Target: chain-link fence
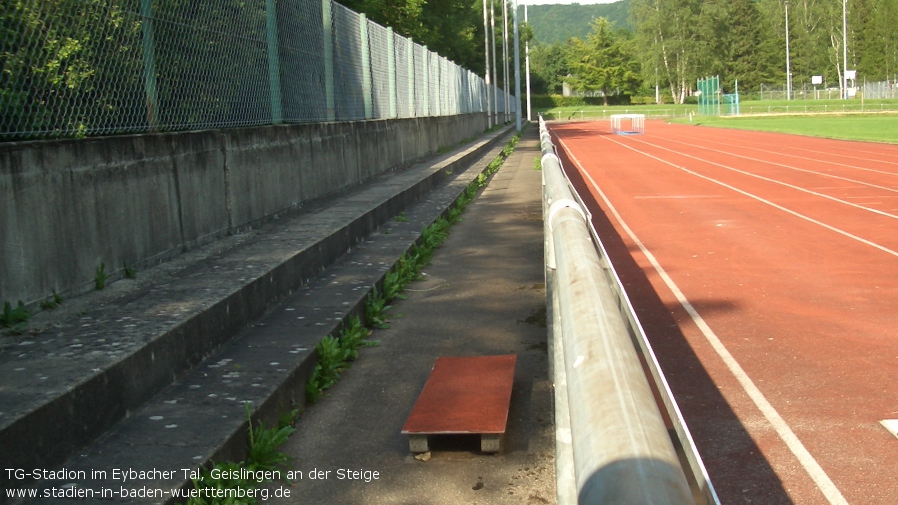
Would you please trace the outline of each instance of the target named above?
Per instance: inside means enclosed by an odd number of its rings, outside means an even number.
[[[875,82],[864,82],[861,88],[864,97],[868,99],[891,99],[898,98],[898,79],[892,81],[891,80]]]
[[[898,98],[898,79],[874,82],[858,82],[856,88],[849,87],[849,97],[858,97],[862,96],[867,99],[885,99]],[[841,99],[841,90],[837,82],[833,88],[832,83],[826,83],[819,85],[805,83],[793,87],[791,98],[793,100],[814,99],[818,100],[825,99]],[[773,85],[761,83],[759,99],[764,100],[788,100],[786,85],[782,84]]]
[[[291,123],[415,117],[487,111],[487,86],[481,77],[330,0],[3,0],[0,9],[0,141]]]

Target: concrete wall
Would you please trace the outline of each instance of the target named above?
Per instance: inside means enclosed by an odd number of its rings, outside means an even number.
[[[259,222],[273,215],[302,206],[305,202],[350,188],[386,171],[406,166],[440,149],[481,134],[488,125],[485,113],[456,116],[321,124],[310,124],[53,141],[0,143],[0,301],[35,303],[46,298],[54,289],[62,295],[91,290],[96,269],[103,262],[107,274],[120,278],[124,264],[138,269],[169,259],[179,253]]]

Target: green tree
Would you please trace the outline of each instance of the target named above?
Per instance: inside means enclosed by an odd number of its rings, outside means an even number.
[[[18,138],[83,135],[92,128],[116,123],[122,111],[144,103],[140,78],[142,70],[139,20],[118,3],[104,0],[8,0],[0,3],[0,132],[18,132]]]
[[[702,38],[701,13],[702,2],[695,0],[632,0],[631,16],[637,28],[636,41],[638,52],[641,56],[644,75],[647,80],[654,79],[654,73],[656,68],[659,82],[669,87],[670,93],[676,103],[682,103],[698,77],[709,74],[701,65],[708,46]]]
[[[561,94],[563,79],[570,73],[567,54],[566,45],[561,43],[554,43],[549,45],[543,44],[531,44],[530,50],[531,62],[531,84],[532,92],[538,94]]]
[[[591,22],[592,31],[585,41],[577,38],[572,39],[569,54],[569,64],[573,74],[568,80],[574,89],[582,91],[602,91],[605,105],[608,105],[608,96],[614,93],[633,93],[640,85],[639,64],[631,53],[627,41],[619,34],[615,33],[611,24],[604,17]]]
[[[758,88],[761,83],[767,83],[776,79],[779,75],[777,64],[779,60],[777,42],[767,19],[762,18],[754,0],[733,0],[729,3],[727,15],[728,21],[725,60],[723,71],[723,85],[726,90],[734,89],[734,81],[738,80],[740,87],[744,90],[753,90]]]
[[[384,26],[392,27],[396,33],[410,38],[462,66],[483,75],[484,65],[482,0],[444,0],[428,2],[424,0],[342,0],[340,3],[351,9],[365,14],[372,20]],[[501,3],[497,8],[501,16]]]

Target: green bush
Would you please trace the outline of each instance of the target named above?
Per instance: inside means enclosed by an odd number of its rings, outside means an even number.
[[[559,95],[535,95],[531,97],[531,104],[534,109],[549,109],[563,107],[590,106],[600,106],[604,105],[604,101],[603,97],[564,96]],[[631,97],[628,95],[613,95],[608,97],[608,105],[627,105],[631,104]]]

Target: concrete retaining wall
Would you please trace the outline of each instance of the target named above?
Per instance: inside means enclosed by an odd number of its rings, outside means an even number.
[[[35,303],[46,298],[54,289],[61,294],[83,292],[92,288],[97,267],[102,264],[113,279],[123,275],[123,266],[143,268],[317,199],[357,185],[387,171],[409,165],[439,149],[480,134],[487,128],[486,114],[378,121],[273,126],[194,132],[0,144],[0,301]]]

